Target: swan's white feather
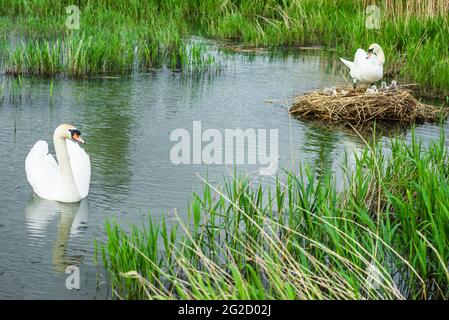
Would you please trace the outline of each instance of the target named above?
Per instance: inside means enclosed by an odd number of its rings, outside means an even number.
[[[39,197],[51,200],[57,200],[61,184],[58,166],[53,156],[48,153],[48,146],[47,142],[40,140],[35,143],[26,158],[25,167],[27,178],[34,191]]]
[[[367,58],[367,52],[364,50],[359,48],[358,50],[357,48],[354,58],[354,65],[357,66],[363,66],[367,61],[366,56]]]
[[[89,192],[90,177],[91,173],[90,159],[88,154],[77,143],[70,140],[66,140],[67,149],[74,178],[76,187],[77,187],[81,199],[86,197]]]
[[[354,63],[351,61],[345,60],[347,59],[340,58],[341,61],[350,69],[352,69]]]

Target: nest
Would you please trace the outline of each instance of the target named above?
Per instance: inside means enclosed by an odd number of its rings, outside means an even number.
[[[410,90],[406,89],[407,85],[403,85],[393,90],[380,91],[376,93],[366,93],[366,87],[359,87],[354,90],[352,87],[337,87],[334,95],[318,90],[296,97],[294,102],[290,110],[290,114],[301,118],[317,120],[328,122],[348,122],[356,124],[360,124],[375,120],[382,121],[406,123],[421,122],[437,122],[443,114],[440,108],[422,103],[413,97]]]

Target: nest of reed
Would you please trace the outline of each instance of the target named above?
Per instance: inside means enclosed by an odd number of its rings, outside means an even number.
[[[409,88],[410,85],[401,85],[397,89],[380,91],[376,93],[366,93],[366,87],[361,86],[354,89],[349,86],[336,88],[336,94],[330,95],[322,90],[318,90],[296,97],[292,106],[289,111],[292,115],[300,118],[318,120],[326,122],[348,122],[356,124],[361,124],[374,120],[379,121],[407,123],[420,122],[435,122],[439,120],[442,115],[442,109],[438,107],[433,106],[422,103],[413,97]]]

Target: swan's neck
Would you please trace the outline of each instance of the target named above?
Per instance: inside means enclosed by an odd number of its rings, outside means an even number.
[[[63,198],[75,198],[79,197],[78,191],[76,187],[72,170],[70,163],[67,147],[65,139],[57,137],[54,137],[54,142],[56,154],[57,159],[59,167],[59,171],[61,179],[61,192]]]
[[[380,52],[378,55],[378,59],[377,57],[379,64],[383,65],[385,62],[385,57],[383,52]]]

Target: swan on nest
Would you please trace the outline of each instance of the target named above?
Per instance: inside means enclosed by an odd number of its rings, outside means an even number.
[[[378,44],[375,43],[370,45],[367,53],[365,50],[358,48],[355,54],[354,61],[349,61],[345,59],[341,58],[340,59],[350,70],[350,75],[353,81],[354,88],[357,82],[368,84],[373,84],[383,78],[383,66],[385,62],[385,58],[384,53],[382,49]]]

